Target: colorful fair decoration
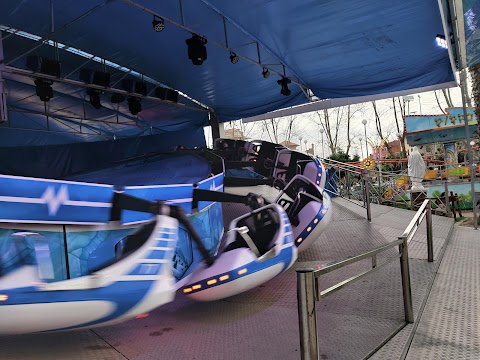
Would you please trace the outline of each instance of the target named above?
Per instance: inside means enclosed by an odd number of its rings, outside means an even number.
[[[387,187],[389,188],[386,188],[384,194],[383,193],[383,198],[387,200],[391,200],[393,197],[394,193],[392,188],[391,187]]]
[[[363,159],[362,163],[362,167],[367,170],[373,170],[375,167],[375,161],[370,157],[366,157],[368,158]]]
[[[463,108],[447,108],[445,114],[423,115],[409,115],[405,117],[405,134],[408,145],[411,146],[435,143],[452,143],[465,139],[465,118]],[[473,108],[469,106],[466,110],[467,113],[466,120],[472,133],[477,130],[477,119]]]
[[[408,189],[409,185],[408,177],[404,175],[401,175],[395,179],[395,188],[400,189],[400,188],[407,189]]]

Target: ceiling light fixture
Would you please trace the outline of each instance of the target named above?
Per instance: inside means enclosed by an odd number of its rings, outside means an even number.
[[[234,64],[238,63],[239,59],[239,57],[235,52],[231,51],[230,52],[230,60],[232,64]]]
[[[28,69],[34,72],[39,72],[48,75],[56,77],[60,77],[60,70],[61,72],[60,62],[55,60],[38,56],[28,56],[27,58],[26,65]]]
[[[106,72],[96,71],[92,69],[86,68],[81,68],[79,75],[79,79],[87,84],[92,84],[103,87],[108,88],[110,85],[110,74]],[[90,88],[85,92],[90,98],[89,103],[96,109],[100,109],[102,106],[100,99],[100,95],[103,94],[103,90]]]
[[[140,98],[131,96],[133,97],[131,97],[128,98],[128,102],[129,110],[131,113],[131,114],[135,116],[136,115],[140,112],[142,111],[142,107]]]
[[[26,65],[29,70],[40,73],[56,77],[60,77],[60,63],[56,60],[45,58],[38,56],[28,56],[26,61]],[[47,102],[54,96],[52,85],[54,81],[49,79],[36,78],[34,81],[36,88],[36,95],[39,96],[40,100]]]
[[[277,80],[277,82],[280,86],[281,84],[281,89],[280,93],[285,96],[289,96],[291,94],[291,90],[289,90],[288,85],[290,82],[291,84],[291,80],[285,77],[284,76],[281,80]]]
[[[90,99],[89,101],[92,106],[96,109],[98,110],[99,109],[102,107],[100,99],[100,95],[102,92],[101,90],[93,89],[87,89],[86,94],[89,95]]]
[[[170,101],[177,103],[178,103],[178,92],[174,90],[166,88],[161,87],[157,87],[155,90],[155,96],[160,99]]]
[[[270,73],[268,69],[267,68],[263,68],[262,75],[264,79],[265,77],[265,79],[269,77],[270,75]]]
[[[144,96],[146,96],[148,92],[148,88],[146,83],[142,81],[138,81],[131,79],[123,79],[121,85],[122,89],[129,93],[133,93],[138,94]]]
[[[41,101],[48,102],[54,96],[52,87],[53,81],[51,80],[38,78],[34,81],[36,88],[36,94],[40,99]]]
[[[437,34],[436,38],[435,38],[437,46],[442,47],[440,48],[448,49],[448,46],[446,38],[444,35]]]
[[[155,15],[154,15],[152,23],[153,28],[155,32],[162,32],[165,28],[165,23],[163,18],[162,17],[158,17]]]
[[[186,44],[188,45],[188,57],[194,65],[202,65],[207,58],[207,53],[205,45],[207,43],[207,39],[193,33],[192,37],[186,40]]]

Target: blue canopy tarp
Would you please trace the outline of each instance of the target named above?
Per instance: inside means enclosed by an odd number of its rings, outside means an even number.
[[[169,122],[185,124],[182,131],[209,124],[207,110],[215,113],[220,122],[252,116],[283,108],[307,103],[315,97],[322,99],[340,99],[451,85],[455,80],[448,51],[435,46],[435,36],[445,32],[437,1],[352,0],[326,1],[299,0],[189,1],[168,0],[160,2],[152,0],[58,0],[3,0],[0,6],[0,27],[3,37],[4,60],[1,64],[6,79],[7,101],[11,117],[16,121],[29,111],[42,115],[45,137],[17,136],[18,142],[10,140],[8,145],[49,144],[51,131],[53,143],[99,141],[98,136],[71,136],[61,139],[45,123],[49,116],[58,114],[89,125],[88,131],[94,132],[95,121],[118,116],[133,125],[130,135],[121,120],[98,126],[102,135],[141,136],[144,130],[152,127],[150,135]],[[36,95],[32,75],[20,73],[14,69],[26,70],[26,55],[57,57],[62,64],[62,77],[77,81],[81,67],[91,67],[113,73],[111,83],[120,88],[122,78],[148,80],[150,96],[157,85],[177,90],[186,96],[180,96],[178,104],[142,101],[143,109],[138,115],[132,115],[125,103],[120,105],[110,104],[108,91],[100,97],[105,109],[92,109],[84,88],[57,81],[52,85],[56,96],[45,105]],[[194,65],[188,58],[185,40],[191,37],[193,32],[207,39],[207,58],[202,65]],[[281,95],[278,81],[283,76],[291,80],[289,97]],[[155,32],[152,26],[154,15],[164,17],[165,31]],[[0,124],[0,138],[12,126],[11,121]],[[231,51],[241,58],[235,65],[230,60]],[[261,76],[264,69],[271,71],[268,78]]]

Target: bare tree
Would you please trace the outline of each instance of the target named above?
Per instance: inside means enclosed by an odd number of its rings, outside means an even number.
[[[279,143],[279,137],[280,129],[279,131],[280,123],[281,118],[271,118],[273,119],[266,120],[262,120],[262,132],[266,132],[271,142],[278,143]]]
[[[281,118],[275,118],[267,120],[263,120],[261,123],[261,127],[262,135],[266,133],[268,138],[271,142],[278,143],[284,140],[288,142],[291,142],[293,138],[298,137],[299,134],[297,116],[295,115]]]
[[[404,101],[402,106],[402,102],[400,98],[401,97],[398,97],[398,101],[400,112],[402,116],[402,118],[405,118],[406,114],[406,107]]]
[[[402,129],[400,129],[400,128],[397,111],[396,108],[396,103],[395,98],[392,98],[393,105],[393,109],[395,120],[397,132],[401,147],[402,155],[402,156],[406,156],[406,152],[404,140],[405,136],[403,123],[402,125]],[[400,110],[402,111],[402,108],[400,103]],[[400,102],[400,98],[399,101]]]
[[[450,90],[448,89],[442,89],[442,92],[447,103],[447,107],[454,107],[451,97]]]
[[[375,101],[372,101],[372,105],[374,110],[376,126],[377,132],[381,140],[385,139],[384,135],[383,134],[382,127],[380,119],[380,117]],[[390,145],[387,140],[385,144],[385,145],[390,156],[393,156],[392,150]]]
[[[325,109],[321,111],[316,111],[317,118],[313,121],[318,127],[324,129],[328,147],[330,148],[331,154],[336,154],[338,149],[338,143],[339,131],[340,125],[342,121],[342,116],[343,112],[340,107],[336,109]]]
[[[438,95],[436,91],[434,91],[434,93],[436,100],[437,104],[439,108],[442,112],[443,114],[447,114],[446,113],[442,106],[441,105]]]
[[[244,123],[240,120],[235,120],[237,121],[233,121],[225,123],[225,127],[226,135],[230,136],[233,138],[244,140],[245,140],[252,137],[251,136],[255,128],[255,123]]]
[[[243,123],[243,121],[240,121],[240,128],[242,131],[244,135],[245,139],[250,139],[252,136],[255,129],[255,123]]]
[[[351,135],[351,121],[354,116],[359,112],[362,112],[364,108],[363,104],[358,104],[353,106],[349,105],[347,107],[347,113],[346,117],[347,127],[347,131],[346,135],[347,137],[347,145],[345,153],[348,155],[352,146],[353,139],[356,137]]]
[[[292,138],[292,136],[296,136],[296,129],[294,125],[295,125],[296,116],[294,115],[293,115],[286,118],[286,125],[284,133],[285,141],[290,142]]]

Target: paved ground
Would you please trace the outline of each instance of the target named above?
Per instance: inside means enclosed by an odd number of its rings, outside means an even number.
[[[237,296],[211,303],[196,303],[179,294],[175,301],[152,312],[148,318],[131,321],[110,327],[77,332],[0,337],[0,359],[130,359],[134,360],[249,359],[300,359],[296,294],[296,268],[339,260],[356,255],[396,239],[404,231],[414,212],[377,205],[372,206],[372,223],[365,221],[366,210],[341,199],[335,199],[333,221],[313,246],[302,254],[292,269],[257,288]],[[319,332],[319,351],[322,359],[361,359],[370,356],[389,337],[404,326],[404,320],[399,264],[393,263],[383,271],[379,271],[317,303],[317,321]],[[409,248],[414,308],[417,320],[438,267],[438,260],[431,264],[426,261],[426,233],[423,225]],[[415,332],[423,332],[423,316],[419,323],[408,325],[371,357],[378,359],[390,359],[399,358]],[[453,220],[434,216],[435,259],[439,258],[453,225]],[[369,262],[328,274],[321,281],[321,286],[327,287],[369,267]],[[429,343],[427,334],[422,341],[415,338],[408,359],[423,359],[412,352],[416,348],[423,348]],[[478,311],[476,298],[472,297],[470,311]],[[470,335],[478,331],[478,322],[470,326]],[[397,251],[393,250],[388,255],[394,255]],[[472,251],[469,259],[475,259]],[[469,297],[478,292],[470,292]]]

